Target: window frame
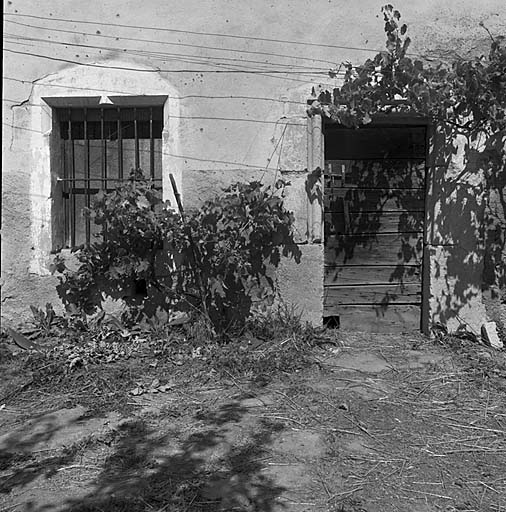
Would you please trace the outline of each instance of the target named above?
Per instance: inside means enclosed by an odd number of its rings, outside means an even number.
[[[85,195],[85,207],[89,208],[96,186],[92,186],[93,181],[99,184],[97,192],[101,190],[109,190],[109,183],[120,183],[129,179],[124,168],[124,152],[123,141],[132,138],[123,136],[126,129],[125,123],[133,120],[134,159],[134,168],[140,168],[139,128],[144,114],[148,114],[149,136],[149,175],[152,180],[158,182],[162,189],[163,171],[160,176],[155,177],[155,140],[161,140],[160,160],[156,166],[163,170],[163,136],[165,127],[164,105],[168,98],[167,94],[148,96],[42,97],[41,99],[51,107],[52,115],[51,173],[52,189],[52,250],[72,249],[81,245],[76,243],[78,215],[76,207],[76,196]],[[117,124],[117,135],[118,147],[117,160],[118,176],[114,178],[107,176],[107,140],[105,132],[106,111]],[[101,142],[100,178],[92,178],[90,171],[90,143],[89,124],[98,120],[100,124],[100,137],[93,137]],[[74,156],[75,140],[83,140],[85,149],[83,177],[76,177]],[[92,242],[91,224],[89,218],[84,218],[84,245],[88,245]],[[72,129],[82,116],[83,138],[72,138]],[[162,122],[157,128],[155,137],[155,122]],[[67,134],[62,128],[68,123]],[[68,164],[69,155],[73,164]],[[70,155],[66,154],[69,148]]]

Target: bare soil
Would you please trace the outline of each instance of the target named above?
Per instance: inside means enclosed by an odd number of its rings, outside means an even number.
[[[437,512],[506,511],[506,354],[481,347],[439,346],[417,334],[391,335],[336,333],[337,344],[311,351],[311,364],[289,373],[282,372],[269,383],[233,377],[198,379],[188,370],[155,369],[159,380],[168,383],[163,392],[146,391],[134,396],[125,389],[113,392],[123,397],[122,406],[93,407],[92,389],[57,393],[22,386],[23,377],[2,363],[4,375],[0,396],[8,397],[0,405],[0,511],[230,511]],[[145,362],[130,360],[130,369],[113,362],[126,372]]]

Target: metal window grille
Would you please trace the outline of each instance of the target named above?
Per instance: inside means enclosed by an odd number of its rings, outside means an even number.
[[[128,178],[131,169],[142,169],[145,176],[161,184],[161,176],[163,113],[163,107],[119,107],[112,105],[107,107],[93,108],[55,108],[60,128],[62,148],[62,171],[60,179],[63,183],[64,246],[74,247],[90,243],[92,236],[98,233],[98,227],[91,223],[89,219],[83,215],[84,208],[90,208],[92,197],[100,191],[111,191]]]

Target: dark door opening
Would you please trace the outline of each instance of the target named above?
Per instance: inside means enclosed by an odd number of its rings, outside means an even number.
[[[395,332],[421,329],[422,279],[422,264],[424,229],[426,126],[381,126],[351,129],[328,123],[324,128],[325,154],[324,189],[324,233],[325,255],[324,294],[324,323],[338,325],[342,328],[375,332]]]

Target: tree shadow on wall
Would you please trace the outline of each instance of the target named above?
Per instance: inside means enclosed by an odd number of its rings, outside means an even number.
[[[406,172],[407,162],[388,156],[381,161],[348,161],[344,172],[325,174],[325,241],[327,262],[336,265],[336,271],[328,275],[329,282],[340,283],[340,266],[366,262],[369,254],[381,261],[382,255],[390,251],[395,261],[387,281],[397,286],[380,297],[376,293],[374,306],[378,314],[384,311],[404,293],[406,285],[422,277],[422,253],[429,268],[424,272],[429,282],[424,283],[425,294],[433,294],[430,323],[451,323],[453,329],[467,330],[464,309],[481,297],[482,290],[495,290],[505,285],[505,238],[506,186],[504,134],[499,134],[479,144],[455,135],[453,126],[437,126],[430,138],[427,179],[427,188],[424,182],[424,162],[413,159],[410,172]],[[343,187],[345,173],[348,186]]]
[[[415,165],[410,173],[405,172],[408,163],[392,158],[381,161],[353,161],[349,167],[354,188],[343,188],[341,193],[333,193],[328,202],[328,213],[326,219],[327,241],[333,249],[337,258],[342,258],[344,264],[348,262],[354,257],[356,247],[366,247],[378,241],[378,236],[381,232],[398,234],[402,242],[396,254],[402,262],[391,278],[402,277],[402,265],[416,260],[420,249],[420,235],[423,230],[423,204],[424,200],[423,177],[423,166]]]
[[[332,162],[335,166],[343,168],[338,174],[327,173],[325,177],[325,235],[327,284],[354,284],[357,279],[364,283],[381,283],[388,289],[384,292],[375,292],[371,299],[378,315],[383,314],[390,304],[399,300],[419,301],[419,294],[412,285],[420,282],[423,247],[424,211],[425,192],[424,183],[425,165],[421,158],[410,161],[397,158],[393,155],[386,155],[384,159],[379,158],[367,160],[354,159]],[[352,278],[348,273],[357,265],[361,266],[363,272],[355,271]]]
[[[431,141],[433,165],[430,170],[431,191],[428,212],[428,250],[432,264],[430,280],[439,292],[432,314],[432,321],[457,326],[456,330],[473,331],[473,327],[467,324],[462,312],[465,307],[471,308],[478,306],[473,300],[480,300],[483,291],[489,291],[493,294],[505,286],[505,217],[506,209],[505,192],[506,191],[504,133],[481,139],[472,139],[461,136],[456,137],[452,126],[439,126]]]

